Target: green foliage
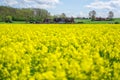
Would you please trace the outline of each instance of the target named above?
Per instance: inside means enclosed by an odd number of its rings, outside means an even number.
[[[119,24],[119,22],[115,22],[115,24]]]
[[[50,17],[50,14],[47,10],[43,9],[31,9],[27,8],[23,9],[25,8],[21,9],[15,8],[10,7],[0,6],[0,21],[2,21],[5,17],[9,15],[10,16],[12,16],[14,22],[15,21],[29,21],[33,19],[37,20],[41,20],[47,17]],[[37,12],[35,16],[34,11],[36,11]]]
[[[8,23],[12,23],[12,17],[10,16],[6,16],[5,18],[5,22]]]
[[[75,19],[76,24],[77,23],[82,22],[85,24],[112,24],[110,23],[115,24],[115,22],[116,22],[120,23],[120,18],[113,18],[112,20],[102,21],[91,21],[91,19]]]

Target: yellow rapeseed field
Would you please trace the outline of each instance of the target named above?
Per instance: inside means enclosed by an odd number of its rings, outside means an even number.
[[[54,24],[0,24],[0,80],[120,80],[120,25],[108,24]]]

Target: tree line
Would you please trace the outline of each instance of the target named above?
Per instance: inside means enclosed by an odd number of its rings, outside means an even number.
[[[31,20],[34,21],[32,20],[37,20],[41,21],[46,18],[49,18],[51,16],[49,12],[47,10],[43,9],[31,8],[33,9],[29,8],[21,8],[23,9],[9,7],[7,6],[0,6],[0,21],[7,21],[5,22],[9,21],[13,21],[11,20],[16,21],[26,21],[27,22]]]
[[[111,11],[108,12],[108,14],[107,18],[100,17],[96,17],[96,13],[97,14],[95,10],[93,10],[89,12],[89,18],[93,21],[97,20],[95,21],[99,20],[97,21],[106,20],[112,20],[114,16],[114,13]]]
[[[69,22],[73,23],[75,18],[73,17],[69,18],[71,17],[67,17],[65,13],[63,13],[59,15],[54,15],[52,16],[48,11],[44,9],[34,8],[14,8],[7,6],[0,6],[0,21],[3,22],[11,23],[13,21],[25,21],[27,23],[42,23],[40,22],[48,23],[52,22],[52,23],[56,22],[54,23],[58,22],[59,23],[64,23]],[[95,10],[91,10],[93,11],[90,11],[88,15],[89,15],[89,18],[86,19],[91,19],[91,21],[101,21],[105,20],[104,21],[108,20],[112,20],[114,16],[114,13],[111,11],[108,12],[108,17],[106,18],[100,17],[96,17],[96,13],[97,14]]]

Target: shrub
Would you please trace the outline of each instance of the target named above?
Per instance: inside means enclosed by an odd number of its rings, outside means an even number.
[[[77,24],[83,24],[85,22],[77,22]]]
[[[115,24],[119,24],[119,22],[115,22]]]
[[[12,23],[12,16],[6,16],[5,18],[5,22],[8,23]]]

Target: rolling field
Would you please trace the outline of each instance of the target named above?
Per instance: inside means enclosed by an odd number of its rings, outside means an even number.
[[[98,24],[85,24],[81,25],[73,24],[51,24],[47,25],[43,24],[39,25],[29,24],[0,24],[0,80],[120,80],[120,25]]]

